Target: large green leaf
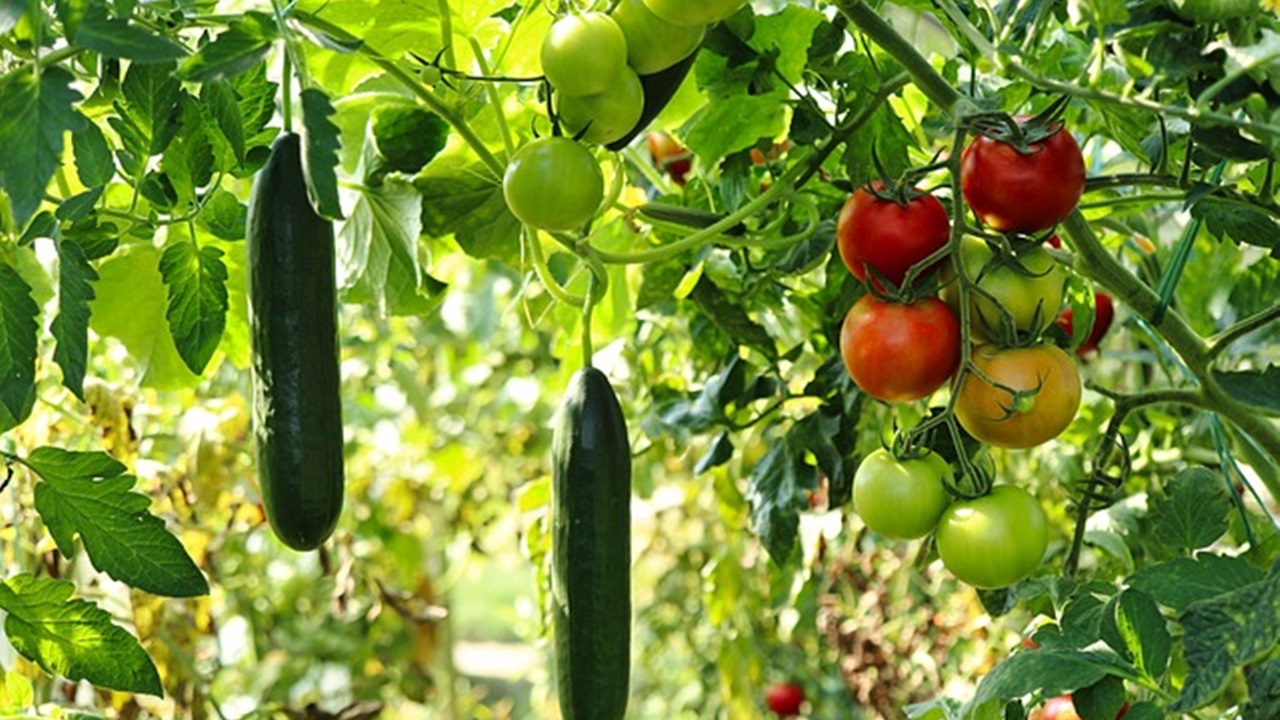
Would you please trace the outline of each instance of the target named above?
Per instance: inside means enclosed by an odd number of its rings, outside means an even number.
[[[84,400],[83,384],[86,370],[88,351],[89,304],[95,297],[93,284],[98,278],[98,274],[89,263],[81,247],[75,241],[63,240],[57,244],[59,263],[59,310],[51,325],[52,332],[57,342],[54,358],[63,371],[63,385],[80,399]]]
[[[0,188],[8,193],[16,223],[23,226],[39,207],[54,172],[61,165],[65,132],[82,128],[85,120],[72,106],[83,97],[71,86],[73,76],[58,66],[45,68],[37,75],[34,68],[28,67],[0,76],[0,149]]]
[[[32,288],[12,266],[0,261],[0,378],[5,379],[0,385],[0,431],[7,430],[21,423],[31,412],[35,399],[35,378],[39,324],[38,320],[39,308],[32,298]]]
[[[196,374],[202,373],[220,343],[225,326],[228,306],[227,282],[228,276],[227,269],[222,260],[223,252],[214,246],[197,247],[194,242],[183,241],[170,244],[165,250],[160,260],[160,270],[168,290],[168,308],[166,316],[177,350],[188,367]]]

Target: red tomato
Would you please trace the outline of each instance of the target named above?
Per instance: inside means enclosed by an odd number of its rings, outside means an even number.
[[[852,378],[863,391],[876,398],[891,403],[906,402],[926,397],[944,384],[954,374],[960,359],[960,335],[959,322],[951,308],[935,297],[926,297],[908,305],[882,301],[869,294],[853,305],[843,323],[840,340],[841,353]]]
[[[1063,220],[1076,206],[1083,192],[1085,175],[1082,154],[1072,135],[1064,129],[1030,146],[1030,153],[1024,154],[1010,144],[983,136],[976,137],[963,152],[961,167],[961,181],[964,198],[975,213],[988,227],[1001,232],[1037,233],[1052,227]]]
[[[773,684],[767,691],[765,700],[767,706],[772,712],[781,717],[793,717],[799,715],[801,707],[805,699],[805,693],[802,687],[794,683],[786,682]]]
[[[950,236],[950,224],[946,210],[933,195],[924,194],[912,199],[905,205],[879,198],[864,188],[859,188],[846,202],[838,218],[836,231],[837,245],[842,258],[852,274],[860,280],[867,281],[867,264],[894,284],[900,284],[911,267],[945,245]],[[871,186],[877,190],[884,186],[878,181]]]
[[[1101,340],[1105,335],[1114,320],[1114,307],[1112,299],[1109,295],[1101,292],[1095,292],[1095,315],[1093,325],[1087,337],[1075,351],[1076,356],[1082,357],[1096,350]],[[1072,309],[1066,308],[1057,319],[1058,326],[1069,336],[1073,334]]]
[[[691,170],[692,154],[669,134],[664,132],[649,132],[646,138],[649,151],[655,165],[665,170],[678,185],[685,185],[685,175]]]

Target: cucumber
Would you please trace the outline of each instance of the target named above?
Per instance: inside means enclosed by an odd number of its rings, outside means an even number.
[[[626,424],[615,393],[604,374],[590,366],[573,375],[561,407],[553,436],[552,591],[557,686],[561,711],[564,720],[620,720],[625,716],[629,691],[630,637],[630,533],[631,457]]]
[[[333,225],[315,212],[308,198],[298,135],[283,132],[273,143],[269,160],[254,180],[246,223],[254,390],[253,413],[259,481],[267,517],[276,535],[291,548],[302,551],[318,548],[331,534],[342,510],[344,481],[343,444],[336,307],[335,256]]]

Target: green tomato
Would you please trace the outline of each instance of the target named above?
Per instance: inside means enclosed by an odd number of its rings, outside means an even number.
[[[746,0],[642,0],[652,12],[672,24],[687,26],[699,26],[709,24],[726,18],[743,5]]]
[[[1056,320],[1065,298],[1067,273],[1042,245],[1027,245],[1019,249],[1016,256],[1023,269],[1001,262],[988,264],[995,254],[983,240],[969,237],[963,240],[960,255],[967,274],[984,292],[970,292],[971,324],[978,337],[995,338],[1004,325],[1005,310],[1018,332],[1036,335]],[[951,283],[944,294],[948,302],[958,309],[958,290],[955,283]]]
[[[644,0],[622,0],[612,12],[612,16],[625,34],[627,46],[627,60],[632,69],[640,75],[650,75],[669,68],[685,58],[699,47],[705,33],[705,25],[675,25],[654,14],[646,5]]]
[[[550,231],[567,231],[576,229],[592,218],[604,197],[604,180],[598,162],[585,147],[566,137],[546,137],[527,143],[512,156],[503,177],[503,194],[509,209],[521,222],[538,229]]]
[[[921,458],[900,460],[884,449],[879,449],[867,456],[858,467],[853,482],[854,509],[870,529],[883,536],[896,539],[918,539],[933,531],[940,517],[952,500],[944,485],[944,478],[952,475],[952,468],[937,454],[931,451]]]
[[[1033,496],[1019,487],[1003,485],[996,487],[986,496],[954,503],[943,512],[936,530],[937,549],[944,564],[958,579],[978,588],[997,588],[1009,586],[1033,573],[1040,565],[1047,547],[1047,522],[1045,514]]]
[[[627,66],[627,53],[626,38],[618,24],[608,14],[594,12],[578,15],[567,15],[556,21],[545,36],[541,50],[541,61],[544,75],[558,93],[567,96],[593,95],[603,92],[616,82],[618,76]]]
[[[576,137],[581,130],[587,129],[580,139],[590,143],[607,144],[624,137],[634,128],[641,116],[644,104],[644,92],[639,76],[629,68],[624,68],[619,75],[619,80],[603,93],[589,96],[557,96],[557,114],[568,132]]]

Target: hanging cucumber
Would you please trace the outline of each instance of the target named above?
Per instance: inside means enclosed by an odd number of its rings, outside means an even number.
[[[630,648],[630,534],[631,456],[625,420],[614,391],[604,374],[589,366],[573,375],[560,409],[553,439],[553,548],[552,585],[557,683],[561,712],[565,720],[622,720],[628,703]]]
[[[253,361],[254,401],[253,413],[260,486],[268,520],[277,536],[292,549],[309,550],[319,547],[333,532],[343,504],[344,469],[336,307],[334,232],[331,223],[317,214],[308,199],[298,135],[285,132],[273,142],[270,158],[254,180],[247,216],[247,259],[250,269],[249,287]]]

